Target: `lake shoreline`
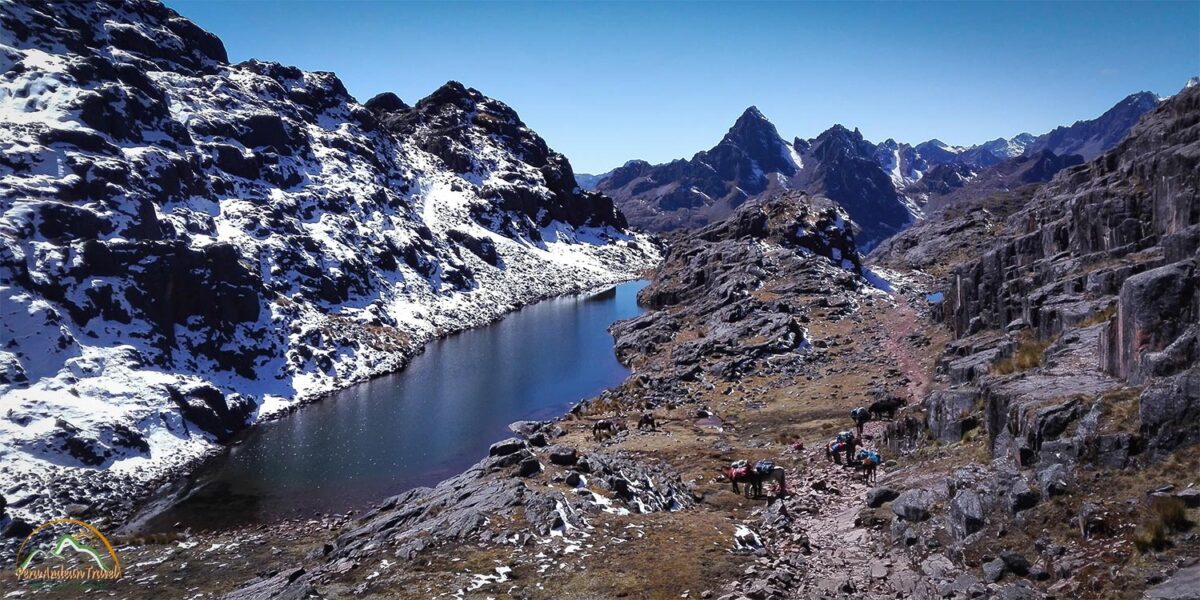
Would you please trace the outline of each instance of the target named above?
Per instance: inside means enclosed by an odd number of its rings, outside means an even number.
[[[628,278],[585,287],[579,290],[557,294],[526,303],[499,315],[491,321],[467,328],[445,332],[421,344],[404,362],[400,368],[376,374],[360,381],[347,382],[343,387],[306,398],[298,398],[295,403],[262,416],[238,433],[227,443],[213,446],[210,451],[182,463],[166,476],[148,483],[143,490],[144,495],[132,513],[120,519],[118,525],[113,528],[118,535],[144,535],[150,533],[161,533],[161,528],[144,530],[145,524],[167,512],[196,492],[205,482],[194,478],[258,432],[261,426],[271,424],[294,416],[303,409],[328,401],[352,388],[406,372],[412,362],[425,353],[431,345],[492,326],[536,305],[574,297],[586,302],[611,294],[615,296],[618,287],[646,279],[646,272]],[[287,523],[303,517],[256,520],[234,527],[210,529],[209,533],[246,528],[269,527]],[[386,496],[374,499],[370,505],[350,509],[351,513],[367,509],[385,500]],[[570,413],[568,409],[556,413],[551,419],[559,418]],[[444,477],[449,478],[459,474],[457,470]],[[322,512],[314,515],[339,514]],[[608,346],[612,350],[611,338]]]

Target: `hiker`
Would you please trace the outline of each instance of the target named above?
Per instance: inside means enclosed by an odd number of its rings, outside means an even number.
[[[861,439],[863,436],[863,431],[865,423],[871,419],[871,415],[867,408],[860,406],[850,411],[850,416],[856,425],[858,437]]]
[[[867,484],[873,484],[876,479],[876,471],[878,467],[882,462],[881,456],[876,450],[864,448],[860,448],[855,455],[857,467],[863,470]]]
[[[853,432],[847,430],[839,432],[833,441],[827,448],[827,456],[831,458],[836,464],[843,464],[839,457],[839,453],[845,453],[845,465],[851,465],[854,455],[855,450],[859,443]]]

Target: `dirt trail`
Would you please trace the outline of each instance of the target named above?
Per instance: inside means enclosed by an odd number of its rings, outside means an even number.
[[[922,366],[920,360],[913,351],[913,346],[906,338],[911,335],[920,333],[920,323],[921,317],[902,295],[892,295],[895,302],[894,310],[890,311],[883,324],[887,334],[882,346],[888,355],[895,358],[897,367],[905,377],[909,379],[907,386],[912,401],[919,401],[929,390],[932,380],[930,371]]]
[[[827,461],[821,448],[804,452],[802,468],[789,471],[791,481],[798,483],[790,497],[784,501],[782,511],[791,519],[786,526],[768,529],[768,550],[776,557],[772,562],[787,570],[790,565],[804,565],[795,571],[795,578],[778,588],[791,598],[845,597],[870,598],[921,597],[933,593],[902,557],[892,555],[887,545],[874,539],[869,523],[861,526],[857,521],[866,504],[866,494],[870,487],[859,472]],[[906,387],[913,400],[920,400],[929,388],[933,379],[908,337],[921,332],[920,317],[903,297],[896,296],[894,305],[880,313],[874,325],[885,333],[878,348],[908,380]],[[869,439],[878,439],[886,428],[886,422],[870,421],[863,431]],[[755,579],[743,584],[743,592],[771,583],[769,573],[765,579]],[[765,530],[773,515],[782,512],[777,507],[760,510]],[[878,484],[886,483],[887,475],[881,470]]]

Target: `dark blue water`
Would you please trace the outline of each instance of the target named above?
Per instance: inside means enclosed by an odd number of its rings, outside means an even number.
[[[142,525],[141,529],[162,530],[177,523],[196,528],[217,528],[362,508],[410,488],[433,484],[459,472],[485,456],[490,443],[511,435],[506,426],[516,420],[550,418],[563,414],[576,401],[593,396],[625,379],[629,372],[616,361],[608,325],[640,314],[635,298],[645,281],[618,285],[613,293],[552,299],[523,308],[496,323],[433,342],[401,372],[356,385],[282,419],[261,425],[194,476],[186,497]]]

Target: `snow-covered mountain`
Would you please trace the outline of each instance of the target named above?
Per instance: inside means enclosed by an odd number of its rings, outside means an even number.
[[[1031,155],[1018,155],[987,167],[981,167],[958,163],[939,164],[917,183],[906,189],[906,194],[912,197],[919,197],[927,215],[945,207],[983,200],[992,195],[1010,192],[1029,186],[1029,197],[1038,185],[1049,181],[1062,169],[1083,164],[1083,159],[1077,155],[1058,156],[1048,150],[1043,150]]]
[[[312,396],[397,368],[433,336],[488,322],[521,304],[628,278],[657,262],[660,252],[646,237],[630,233],[609,198],[578,189],[569,162],[553,151],[504,104],[452,81],[411,107],[389,93],[360,105],[334,75],[253,60],[231,65],[220,40],[157,2],[146,0],[65,3],[25,0],[0,4],[0,285],[0,490],[19,480],[53,481],[89,466],[143,480],[212,447],[249,422]],[[23,510],[62,500],[42,496]]]

